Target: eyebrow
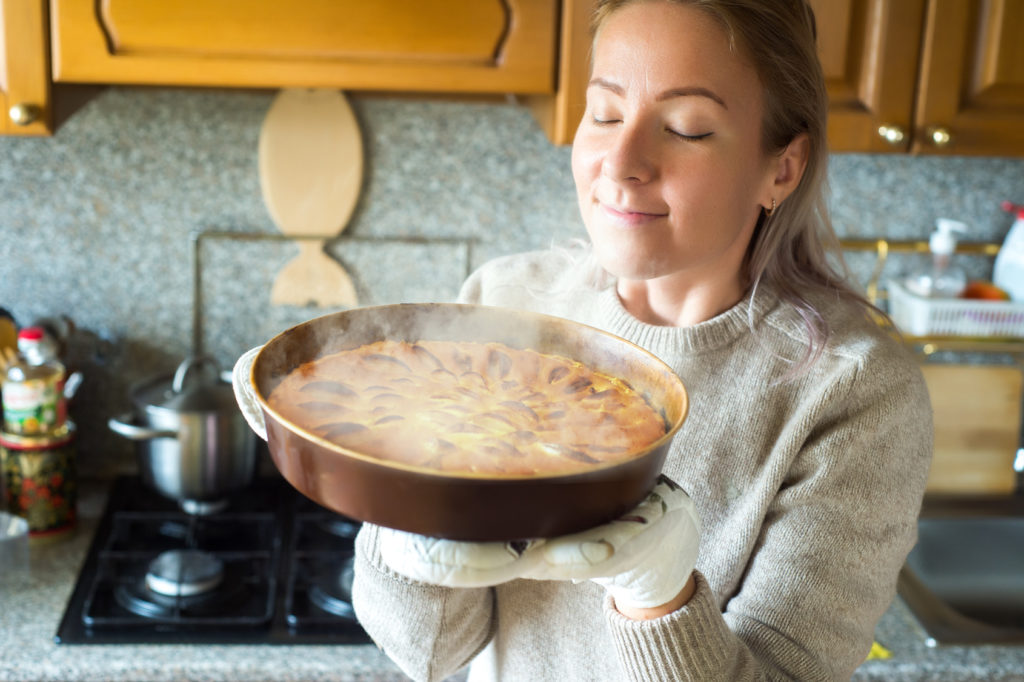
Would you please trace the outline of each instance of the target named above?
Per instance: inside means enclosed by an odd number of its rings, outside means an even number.
[[[706,88],[698,86],[687,86],[685,87],[673,88],[660,93],[656,98],[657,101],[663,101],[677,97],[694,96],[701,96],[712,100],[728,111],[728,108],[724,100],[712,91]],[[596,86],[610,91],[620,96],[625,94],[624,89],[616,83],[602,78],[594,78],[589,82],[588,86]]]

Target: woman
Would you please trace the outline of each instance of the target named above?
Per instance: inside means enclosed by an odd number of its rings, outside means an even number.
[[[894,596],[897,572],[916,538],[916,520],[931,455],[931,415],[926,390],[914,360],[871,321],[870,309],[828,266],[825,247],[833,244],[824,204],[826,97],[814,43],[813,16],[802,0],[604,0],[599,5],[586,110],[574,142],[572,165],[580,208],[593,248],[582,256],[548,252],[509,257],[484,266],[466,282],[460,300],[546,312],[600,327],[648,348],[678,371],[693,398],[689,418],[675,439],[663,472],[682,489],[666,481],[642,510],[651,520],[616,547],[612,556],[586,557],[592,532],[517,549],[437,541],[366,525],[358,538],[354,598],[357,615],[378,644],[414,679],[441,679],[471,662],[470,680],[847,680],[870,649],[874,626]]]

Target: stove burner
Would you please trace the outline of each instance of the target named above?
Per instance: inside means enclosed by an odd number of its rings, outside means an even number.
[[[353,553],[354,536],[359,524],[320,507],[298,493],[280,477],[258,478],[243,494],[232,497],[228,509],[208,515],[187,514],[179,502],[152,493],[137,476],[117,478],[110,490],[108,502],[55,637],[59,644],[203,643],[210,644],[349,644],[370,642],[347,603],[351,584],[351,565],[342,565]],[[318,604],[310,597],[315,590]]]
[[[228,507],[230,503],[228,499],[217,500],[213,501],[204,501],[187,499],[183,499],[179,503],[180,508],[187,514],[197,516],[205,516],[218,513],[222,511]]]
[[[351,603],[351,594],[354,571],[354,561],[351,556],[343,561],[340,570],[333,578],[318,581],[309,588],[309,599],[318,607],[331,614],[355,620],[355,613]]]
[[[224,569],[223,562],[214,556],[200,550],[185,549],[165,551],[150,563],[145,579],[146,587],[157,594],[174,597],[190,597],[208,592],[219,586],[223,578]]]
[[[114,598],[120,606],[135,614],[150,619],[174,622],[186,619],[218,617],[225,613],[235,612],[249,596],[249,587],[241,580],[224,581],[220,589],[190,594],[166,594],[154,591],[149,585],[151,574],[147,573],[145,577],[118,584],[114,589]]]

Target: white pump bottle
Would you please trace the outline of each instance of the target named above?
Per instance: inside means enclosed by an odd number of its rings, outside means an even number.
[[[906,287],[911,293],[928,298],[954,298],[960,296],[967,284],[967,277],[963,270],[951,262],[956,248],[957,240],[954,232],[966,232],[967,226],[961,222],[942,218],[937,220],[936,227],[929,240],[929,247],[932,254],[931,266],[910,276],[906,281]]]

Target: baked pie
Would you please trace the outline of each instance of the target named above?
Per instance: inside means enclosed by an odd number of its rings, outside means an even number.
[[[625,381],[602,373],[569,358],[494,343],[427,341],[380,341],[305,362],[288,375],[268,396],[268,405],[287,421],[347,449],[384,460],[451,473],[490,476],[545,476],[579,472],[636,457],[667,432],[665,418]]]

